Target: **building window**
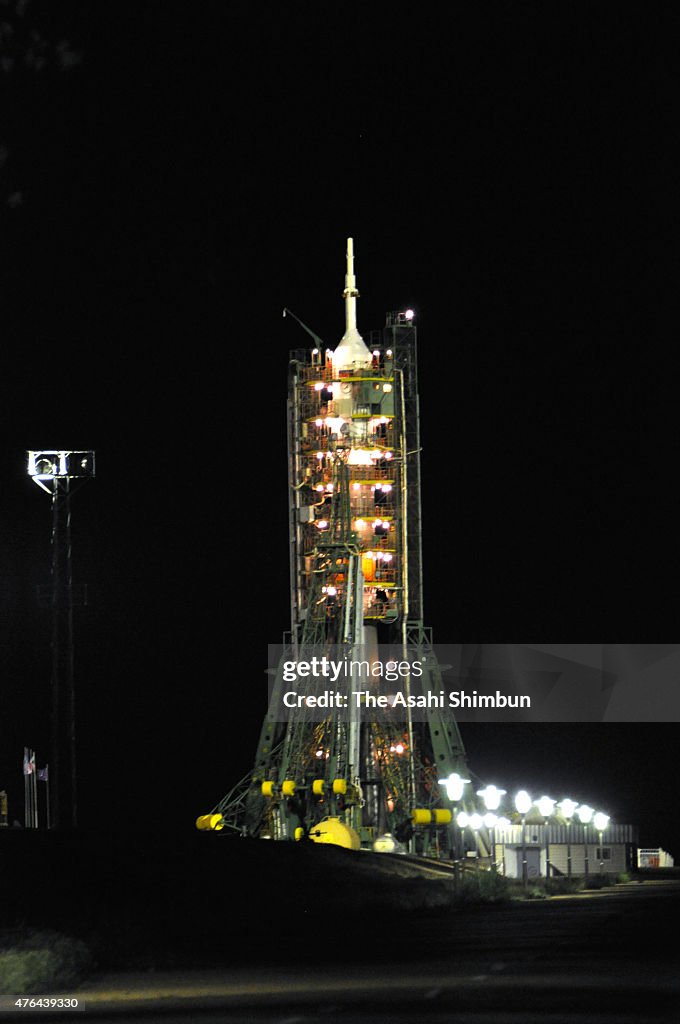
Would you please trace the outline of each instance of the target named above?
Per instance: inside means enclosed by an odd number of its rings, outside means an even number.
[[[597,849],[597,850],[597,859],[604,861],[611,861],[612,857],[612,850],[609,848]]]

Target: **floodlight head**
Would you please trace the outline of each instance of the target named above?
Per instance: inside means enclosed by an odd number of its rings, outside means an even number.
[[[464,787],[468,784],[470,780],[464,779],[457,773],[453,773],[446,779],[440,779],[438,784],[446,786],[448,799],[453,803],[458,803],[462,799],[464,791]]]
[[[499,821],[498,816],[490,812],[485,815],[483,819],[484,825],[487,829],[494,829],[497,825]]]
[[[609,824],[610,820],[609,816],[601,812],[594,814],[593,823],[596,829],[600,832],[604,832],[607,828]]]
[[[558,807],[563,818],[567,821],[571,821],[575,814],[578,807],[577,803],[570,799],[566,798],[561,801],[558,805]]]
[[[589,825],[593,818],[594,810],[587,805],[584,804],[578,808],[577,815],[583,825]]]
[[[533,805],[533,801],[527,791],[522,790],[515,796],[515,806],[518,812],[522,815],[526,815],[531,809]]]
[[[500,806],[503,797],[506,793],[506,791],[499,789],[494,785],[489,785],[485,788],[477,793],[484,801],[487,810],[492,812],[498,810]]]
[[[49,488],[46,484],[55,480],[94,477],[95,473],[95,451],[51,450],[28,451],[27,471],[37,484],[49,492]]]
[[[470,816],[465,812],[460,812],[457,817],[457,823],[460,828],[465,828],[469,825],[470,821]]]
[[[396,311],[386,313],[386,326],[397,326],[408,327],[412,326],[416,314],[414,308],[403,308]]]
[[[548,818],[553,814],[556,802],[555,800],[547,796],[543,796],[537,802],[537,806],[542,817]]]

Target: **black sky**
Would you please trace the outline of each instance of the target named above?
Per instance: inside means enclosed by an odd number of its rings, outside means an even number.
[[[144,820],[184,829],[248,770],[265,705],[264,650],[288,625],[285,423],[286,355],[308,339],[281,311],[286,305],[332,346],[341,336],[345,238],[355,237],[362,333],[382,326],[385,311],[412,304],[418,313],[422,413],[426,616],[440,642],[653,637],[677,625],[678,565],[669,459],[678,451],[669,405],[663,336],[676,329],[660,312],[675,263],[672,146],[678,108],[672,41],[678,14],[664,5],[547,8],[540,4],[433,7],[402,15],[388,5],[206,4],[87,5],[4,4],[0,16],[14,31],[13,67],[4,73],[0,220],[3,304],[1,570],[3,668],[0,779],[20,801],[22,745],[47,749],[48,623],[35,605],[34,587],[48,577],[49,501],[24,476],[25,449],[62,445],[97,449],[98,477],[74,498],[74,560],[91,599],[76,621],[84,820]],[[671,770],[677,725],[587,729],[470,727],[465,737],[475,771],[553,780],[648,826],[647,842],[677,840],[657,795]],[[45,38],[45,67],[21,64],[29,28]],[[65,68],[56,55],[62,38],[83,59]]]

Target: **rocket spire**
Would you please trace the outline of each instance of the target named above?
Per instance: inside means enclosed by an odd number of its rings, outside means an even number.
[[[343,295],[345,300],[346,318],[346,334],[357,331],[356,320],[356,300],[359,295],[356,285],[356,279],[354,273],[354,261],[353,238],[347,238],[347,251],[346,256],[347,260],[345,280],[345,289]]]
[[[356,316],[356,300],[359,295],[356,285],[356,280],[354,272],[354,259],[353,238],[347,238],[347,244],[345,286],[343,297],[345,301],[345,315],[346,319],[345,332],[341,341],[333,355],[333,366],[338,369],[349,369],[356,367],[370,366],[371,362],[371,355],[357,329]]]

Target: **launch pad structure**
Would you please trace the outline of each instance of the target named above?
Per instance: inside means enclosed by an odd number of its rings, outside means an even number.
[[[353,239],[348,238],[345,289],[345,333],[335,349],[324,348],[320,339],[298,319],[315,344],[290,353],[288,389],[288,430],[291,627],[271,677],[269,708],[262,726],[252,770],[208,813],[197,818],[197,828],[275,840],[310,840],[354,849],[397,850],[453,860],[460,854],[452,804],[443,781],[455,774],[465,778],[467,767],[463,741],[452,713],[427,700],[445,687],[423,614],[423,590],[419,399],[417,373],[417,329],[412,311],[388,312],[383,330],[371,333],[368,346],[357,329]],[[301,675],[292,684],[283,667],[311,662],[314,658],[352,665],[346,691],[364,695],[323,711],[318,705],[319,679]],[[409,706],[390,706],[375,714],[373,694],[390,692],[377,670],[396,664],[421,666],[417,679],[409,670],[397,685],[409,698],[418,696],[424,709],[415,717]],[[286,707],[283,698],[293,692],[292,707]],[[475,837],[484,855],[484,834]]]

